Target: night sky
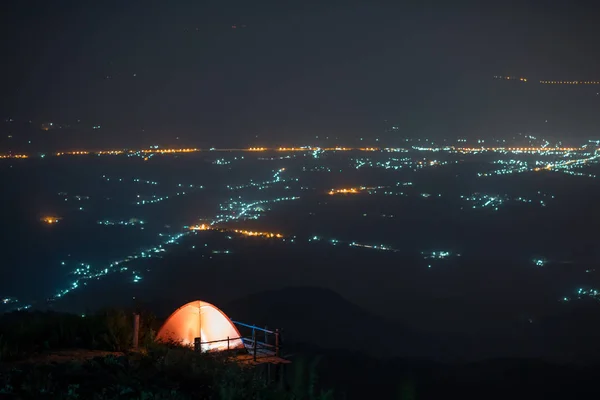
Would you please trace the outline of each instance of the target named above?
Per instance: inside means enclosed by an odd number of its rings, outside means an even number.
[[[427,137],[507,135],[522,131],[561,136],[588,137],[594,133],[600,88],[543,88],[535,82],[519,88],[492,80],[493,75],[526,76],[532,81],[543,79],[599,79],[596,40],[600,36],[595,10],[589,5],[566,3],[541,6],[528,1],[477,6],[444,2],[419,6],[388,2],[284,2],[202,1],[198,2],[142,1],[10,1],[0,5],[1,54],[0,105],[2,120],[30,121],[35,128],[44,122],[71,125],[73,132],[55,139],[67,147],[74,134],[83,145],[112,146],[162,144],[241,146],[279,144],[311,144],[328,136],[342,143],[361,137],[380,137],[389,123],[400,127],[400,135]],[[102,125],[102,130],[90,131],[93,125]]]

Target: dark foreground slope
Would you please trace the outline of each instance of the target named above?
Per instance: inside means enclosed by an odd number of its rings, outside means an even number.
[[[119,399],[170,399],[174,400],[195,399],[288,399],[300,398],[293,393],[284,390],[284,386],[263,379],[258,370],[244,368],[221,357],[196,353],[189,349],[162,346],[143,353],[131,353],[120,356],[97,357],[92,359],[58,363],[39,362],[35,363],[20,363],[17,367],[0,369],[0,399],[94,399],[100,400]]]
[[[522,360],[506,360],[457,366],[406,363],[402,361],[382,361],[351,353],[309,350],[297,356],[278,381],[268,381],[264,370],[244,368],[220,358],[197,354],[189,350],[164,348],[150,351],[146,354],[132,353],[126,355],[102,357],[65,363],[26,363],[14,368],[0,370],[0,398],[13,399],[283,399],[421,399],[578,399],[597,398],[600,392],[596,381],[600,368],[575,368]]]
[[[292,361],[282,373],[282,380],[267,384],[265,369],[245,369],[220,357],[196,354],[188,350],[156,346],[152,340],[155,324],[150,313],[142,311],[142,342],[146,352],[129,354],[132,333],[131,310],[109,310],[83,316],[57,313],[23,312],[0,316],[0,394],[13,398],[167,399],[207,398],[318,399],[320,394],[333,390],[333,399],[393,398],[406,399],[472,398],[501,399],[596,398],[600,393],[600,387],[597,383],[600,366],[591,364],[585,366],[563,365],[529,359],[500,359],[470,363],[441,363],[411,358],[385,358],[368,356],[360,352],[342,349],[328,349],[300,343],[303,338],[296,333],[284,336],[284,355]],[[69,362],[58,362],[57,354],[65,354],[65,349],[79,349],[68,353],[85,355],[84,359],[61,358]],[[371,318],[358,308],[348,316]],[[106,351],[121,352],[90,360],[88,354],[106,355]],[[312,293],[315,298],[329,294]],[[348,325],[338,329],[354,329]]]
[[[499,359],[476,363],[458,364],[440,364],[401,359],[393,359],[387,360],[368,357],[361,354],[342,351],[302,349],[291,366],[292,371],[297,365],[316,365],[315,374],[323,385],[334,388],[339,395],[345,394],[347,399],[358,399],[373,398],[375,393],[381,398],[412,399],[574,399],[597,398],[600,393],[600,389],[596,382],[600,369],[600,365],[582,367],[549,363],[537,360],[515,359]]]

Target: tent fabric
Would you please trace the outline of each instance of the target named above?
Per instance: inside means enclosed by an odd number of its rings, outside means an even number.
[[[160,329],[155,340],[165,342],[177,342],[187,346],[193,346],[195,338],[200,337],[202,342],[201,351],[213,351],[226,350],[228,347],[227,339],[229,336],[229,349],[244,347],[239,331],[233,323],[220,309],[209,303],[198,300],[186,304],[176,310],[169,317]]]

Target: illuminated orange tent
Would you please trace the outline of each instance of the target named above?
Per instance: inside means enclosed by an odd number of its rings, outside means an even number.
[[[201,337],[202,347],[202,351],[216,351],[236,348],[244,348],[241,338],[240,340],[241,335],[233,323],[220,309],[209,303],[197,300],[184,305],[171,314],[159,331],[156,338],[157,341],[174,341],[189,346],[193,346],[195,338]],[[230,339],[228,344],[227,338]]]

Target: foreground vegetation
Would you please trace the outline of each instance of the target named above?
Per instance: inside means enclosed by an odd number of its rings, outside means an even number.
[[[297,368],[290,384],[281,375],[281,379],[268,379],[266,369],[245,366],[232,361],[227,353],[202,354],[183,347],[154,343],[157,321],[152,315],[142,314],[140,336],[141,351],[130,351],[133,329],[133,314],[122,310],[105,310],[92,315],[81,316],[49,312],[20,312],[0,316],[0,398],[31,399],[284,399],[332,399],[332,393],[318,389],[314,363]],[[59,362],[50,357],[45,359],[44,355],[59,353],[68,349],[85,349],[94,351],[80,351],[81,357]],[[102,354],[100,350],[121,352],[113,355],[89,357]]]
[[[186,348],[155,344],[154,335],[160,322],[151,315],[142,313],[140,335],[141,351],[131,351],[133,312],[120,310],[106,310],[83,316],[56,313],[24,312],[0,315],[0,399],[266,399],[306,400],[345,399],[483,399],[598,398],[600,394],[597,378],[600,373],[600,364],[560,365],[537,360],[507,359],[450,365],[437,364],[426,361],[399,359],[378,359],[345,350],[325,350],[286,342],[286,352],[292,362],[277,379],[273,369],[239,365],[223,353],[201,354]],[[71,352],[75,357],[58,359],[52,356]],[[115,352],[107,356],[106,351]]]
[[[64,313],[46,312],[17,312],[0,315],[0,362],[24,359],[40,352],[57,349],[80,348],[111,351],[127,351],[131,346],[133,334],[133,313],[124,310],[106,309],[91,315],[77,315]],[[156,318],[150,314],[142,314],[140,322],[140,345],[148,345],[153,342],[157,323]]]
[[[119,357],[111,356],[94,358],[90,360],[53,364],[23,364],[0,373],[0,393],[18,398],[53,399],[283,399],[300,398],[285,390],[278,385],[267,381],[253,368],[244,367],[221,358],[194,352],[188,349],[163,346],[154,348],[146,353],[129,354]]]

